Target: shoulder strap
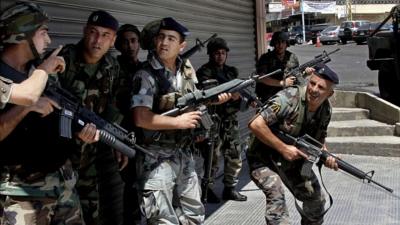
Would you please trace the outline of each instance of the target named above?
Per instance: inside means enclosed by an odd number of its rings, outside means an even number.
[[[298,89],[299,93],[298,106],[296,107],[300,108],[297,110],[300,112],[296,120],[290,133],[290,135],[297,137],[300,133],[302,126],[302,125],[304,122],[306,103],[305,97],[306,91],[306,87],[296,86],[294,86]]]

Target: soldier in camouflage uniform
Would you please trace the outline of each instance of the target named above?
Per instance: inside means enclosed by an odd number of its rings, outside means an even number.
[[[28,107],[9,104],[0,114],[0,129],[1,138],[0,147],[3,151],[0,160],[0,196],[6,199],[2,206],[4,210],[2,217],[1,224],[8,225],[39,224],[44,225],[56,224],[60,225],[71,224],[84,224],[78,196],[74,186],[76,182],[76,174],[71,167],[69,160],[71,153],[67,142],[58,136],[58,119],[57,114],[51,113],[57,105],[55,102],[45,97],[40,97],[37,102]],[[31,71],[37,68],[44,71],[45,78],[40,78],[41,82],[47,78],[47,74],[63,71],[65,65],[62,57],[57,56],[59,49],[38,65],[32,63],[39,58],[51,41],[47,32],[48,17],[40,7],[33,3],[18,3],[9,7],[1,14],[0,19],[1,42],[4,48],[0,55],[0,73],[17,84],[28,80]],[[41,83],[40,92],[43,88]],[[51,161],[46,160],[51,157]]]
[[[178,54],[186,47],[185,38],[188,34],[188,30],[172,18],[163,18],[155,38],[155,50],[151,57],[135,75],[133,86],[132,106],[134,122],[142,131],[143,136],[141,140],[151,152],[161,157],[157,159],[148,155],[138,154],[137,164],[138,187],[142,214],[147,220],[147,224],[203,224],[205,211],[200,199],[200,187],[195,169],[192,150],[188,147],[192,144],[191,129],[199,125],[200,115],[199,111],[186,112],[176,117],[164,116],[160,114],[174,107],[176,98],[190,91],[194,91],[197,80],[195,72],[190,63],[182,61]],[[220,102],[228,100],[230,96],[226,95],[220,96]]]
[[[77,44],[72,44],[65,46],[61,53],[65,59],[66,63],[66,70],[58,75],[61,86],[69,91],[81,100],[83,105],[110,122],[120,123],[123,117],[115,105],[115,96],[116,88],[119,84],[119,74],[120,68],[117,61],[108,51],[114,44],[118,27],[118,21],[111,15],[104,11],[96,11],[91,13],[84,29],[84,38]],[[89,144],[76,143],[75,149],[80,153],[73,162],[79,167],[79,179],[77,185],[78,192],[80,196],[85,222],[87,225],[98,224],[110,224],[115,225],[122,224],[123,183],[119,173],[119,167],[112,150],[107,146],[101,143]]]
[[[235,188],[238,182],[238,177],[242,166],[241,149],[240,136],[238,124],[238,119],[236,114],[240,108],[240,101],[238,95],[235,100],[232,100],[223,105],[217,106],[216,111],[220,119],[218,126],[220,131],[220,138],[216,141],[212,166],[212,176],[213,178],[218,170],[218,159],[222,152],[224,159],[224,177],[223,182],[225,187],[224,188],[222,198],[226,200],[246,201],[247,197],[236,191]],[[229,49],[225,40],[221,38],[213,38],[207,45],[207,53],[209,56],[209,62],[205,64],[196,72],[199,80],[199,84],[201,87],[202,82],[211,79],[216,79],[220,85],[238,77],[238,72],[237,68],[227,65],[226,66],[227,55]],[[210,185],[207,198],[209,202],[219,203],[219,199],[212,190]],[[203,151],[209,151],[209,149],[203,149]]]
[[[264,102],[284,87],[292,86],[295,81],[295,77],[291,76],[284,79],[284,74],[290,71],[290,70],[299,66],[299,61],[295,54],[287,50],[287,48],[289,45],[289,39],[288,34],[284,32],[278,31],[273,34],[270,44],[274,49],[262,55],[256,65],[258,74],[266,74],[274,71],[280,69],[284,72],[283,73],[279,73],[272,76],[264,79],[256,84],[256,93],[262,102]]]
[[[117,102],[117,106],[121,111],[124,116],[124,119],[121,125],[128,130],[133,130],[132,124],[133,125],[130,107],[130,99],[132,88],[133,75],[142,67],[142,62],[139,61],[138,56],[140,48],[140,31],[136,26],[129,24],[124,24],[118,29],[117,36],[114,47],[122,53],[117,57],[120,67],[120,76],[118,88],[116,95]],[[137,223],[141,219],[138,200],[137,191],[135,183],[135,179],[136,175],[134,159],[131,159],[128,164],[120,173],[125,184],[124,191],[124,225],[131,225]]]
[[[287,209],[282,181],[290,188],[297,199],[303,201],[303,209],[305,216],[302,215],[301,225],[322,225],[325,200],[320,184],[314,172],[307,176],[302,176],[301,169],[307,155],[292,145],[286,144],[276,137],[270,129],[278,129],[291,135],[297,137],[307,134],[324,144],[327,133],[327,129],[331,116],[331,107],[328,99],[333,93],[334,86],[339,82],[337,74],[323,64],[316,66],[307,86],[296,86],[285,89],[279,92],[268,101],[262,109],[249,124],[249,127],[256,137],[251,146],[247,157],[250,169],[250,176],[255,183],[264,193],[266,197],[266,209],[265,218],[268,225],[285,225],[290,224],[289,214]],[[328,157],[325,164],[328,168],[338,169],[336,161],[333,157]]]

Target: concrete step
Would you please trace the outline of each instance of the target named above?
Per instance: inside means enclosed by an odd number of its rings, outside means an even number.
[[[330,122],[328,129],[328,137],[337,137],[342,136],[340,137],[351,136],[385,136],[394,135],[395,126],[373,120],[365,119],[359,120],[337,121]]]
[[[332,116],[331,121],[345,121],[349,120],[368,119],[369,117],[369,110],[360,108],[346,108],[334,107]]]
[[[327,146],[329,151],[333,153],[353,154],[360,155],[388,156],[400,157],[400,137],[392,136],[354,136],[350,137],[328,137],[326,140]]]

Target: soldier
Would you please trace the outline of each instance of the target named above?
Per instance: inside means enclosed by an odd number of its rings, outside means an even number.
[[[160,114],[174,107],[174,100],[179,96],[195,90],[196,77],[194,69],[187,63],[182,62],[179,54],[186,46],[185,38],[189,33],[186,27],[177,22],[172,18],[168,17],[161,20],[160,26],[155,38],[155,52],[144,64],[142,69],[135,74],[133,87],[132,106],[134,123],[142,129],[144,137],[141,141],[146,145],[148,149],[161,157],[157,158],[142,154],[137,157],[137,165],[138,187],[142,213],[148,224],[204,224],[204,207],[200,199],[200,189],[192,153],[189,147],[192,143],[192,139],[190,129],[194,128],[199,124],[200,116],[200,111],[186,112],[176,117],[164,116]],[[220,104],[230,99],[231,95],[223,94],[219,96]],[[176,205],[172,204],[174,198],[178,200]]]
[[[132,124],[133,126],[132,118],[130,115],[130,93],[132,89],[132,82],[133,76],[141,67],[143,63],[138,60],[138,55],[140,48],[140,31],[136,26],[129,24],[124,24],[118,29],[117,36],[115,43],[115,48],[121,52],[117,59],[121,68],[118,89],[116,94],[117,102],[117,106],[121,111],[124,116],[124,119],[122,125],[126,130],[133,130]],[[137,194],[137,190],[135,187],[135,179],[136,175],[135,168],[135,163],[130,161],[127,166],[121,172],[122,179],[125,183],[124,192],[124,225],[133,224],[141,220]]]
[[[220,130],[220,138],[216,141],[212,166],[212,178],[218,170],[218,157],[222,151],[224,158],[224,177],[223,182],[225,187],[224,188],[222,198],[226,200],[246,201],[247,197],[236,191],[235,188],[238,182],[238,177],[242,166],[241,149],[240,136],[237,117],[236,113],[240,110],[240,96],[235,95],[233,99],[225,104],[220,106],[216,106],[216,111],[219,117],[220,121],[217,122]],[[229,49],[225,40],[221,38],[213,38],[207,45],[207,53],[209,56],[209,62],[203,65],[197,72],[200,86],[204,80],[215,79],[221,84],[229,81],[238,77],[238,72],[237,68],[227,65],[226,62]],[[207,197],[209,202],[218,203],[220,200],[212,190],[211,186],[209,186],[208,195]],[[209,151],[209,149],[203,149],[203,151]]]
[[[287,33],[279,31],[274,33],[270,42],[270,46],[274,47],[273,51],[269,51],[261,56],[257,64],[257,73],[262,74],[266,74],[272,72],[276,70],[281,69],[283,72],[264,79],[256,84],[256,93],[262,102],[264,102],[284,87],[292,86],[295,81],[295,77],[291,76],[284,79],[284,74],[290,71],[290,70],[299,66],[299,61],[295,54],[287,50],[287,47],[289,47],[289,38]]]
[[[45,97],[40,97],[36,103],[27,107],[8,104],[0,114],[1,134],[4,140],[0,142],[0,147],[3,151],[0,162],[0,195],[5,198],[3,216],[1,224],[83,224],[83,220],[78,196],[74,187],[76,180],[76,174],[72,169],[69,160],[71,153],[67,142],[59,137],[57,124],[59,120],[56,113],[51,113],[55,108],[59,107],[55,102]],[[48,35],[48,16],[39,6],[33,3],[19,2],[4,10],[0,16],[1,41],[4,50],[0,52],[0,73],[17,84],[27,80],[35,66],[32,61],[37,61],[51,41]],[[51,56],[35,67],[43,71],[45,78],[39,79],[41,84],[39,89],[43,90],[43,84],[48,74],[63,71],[65,66],[63,58],[56,56],[61,47],[50,55]],[[96,134],[96,130],[85,130]]]
[[[266,197],[266,210],[265,217],[267,224],[290,224],[287,206],[286,206],[282,181],[290,189],[297,199],[303,201],[304,214],[301,221],[302,225],[313,225],[322,224],[324,210],[325,198],[321,190],[320,184],[314,172],[307,176],[302,175],[301,171],[303,163],[307,159],[307,155],[292,145],[284,144],[272,131],[277,129],[296,137],[307,134],[324,144],[327,133],[327,129],[331,116],[331,107],[328,99],[334,92],[334,87],[339,81],[337,74],[324,64],[316,65],[307,86],[294,86],[283,90],[267,101],[265,105],[249,124],[250,129],[256,137],[249,150],[247,159],[249,164],[251,178],[264,193]],[[325,166],[337,170],[338,166],[335,159],[331,156],[326,159]]]
[[[119,111],[115,106],[115,94],[116,88],[119,83],[119,74],[120,68],[117,61],[108,51],[114,44],[118,27],[118,21],[111,15],[104,11],[94,11],[90,15],[84,28],[83,37],[79,43],[67,45],[61,52],[66,62],[66,70],[58,75],[61,86],[69,91],[81,100],[83,105],[110,122],[120,123],[123,117]],[[122,223],[122,210],[123,184],[119,172],[118,163],[113,154],[109,147],[99,143],[95,145],[90,145],[78,143],[75,147],[81,154],[74,162],[79,165],[79,179],[77,185],[78,192],[80,196],[85,222],[87,225],[103,223],[116,225]]]

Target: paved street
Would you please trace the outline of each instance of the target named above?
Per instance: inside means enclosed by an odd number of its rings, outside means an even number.
[[[315,56],[322,53],[323,50],[330,52],[340,47],[340,50],[332,55],[331,56],[332,61],[328,65],[334,69],[340,75],[340,84],[337,88],[348,90],[359,90],[368,91],[374,93],[378,93],[378,80],[377,71],[372,71],[365,65],[368,58],[368,47],[366,44],[358,45],[353,42],[350,42],[346,45],[339,44],[331,45],[324,45],[321,47],[316,47],[313,45],[300,45],[290,46],[288,50],[293,52],[298,56],[300,63],[304,63],[310,60]]]
[[[335,172],[324,168],[322,171],[324,181],[328,190],[331,194],[334,202],[332,207],[326,216],[324,225],[400,225],[400,158],[364,156],[346,155],[341,155],[342,159],[350,163],[366,172],[370,170],[375,170],[376,172],[374,179],[389,187],[394,189],[394,195],[388,193],[369,184],[363,184],[359,180],[348,175],[342,172]],[[265,198],[262,192],[249,179],[247,167],[247,162],[244,162],[245,167],[241,174],[240,181],[241,192],[249,197],[247,202],[242,202],[228,201],[221,204],[210,204],[206,205],[207,211],[206,225],[258,225],[265,224],[264,218],[265,202]],[[292,225],[300,225],[300,218],[294,206],[293,198],[290,193],[286,190]],[[221,193],[223,184],[219,178],[217,185],[217,193]]]

